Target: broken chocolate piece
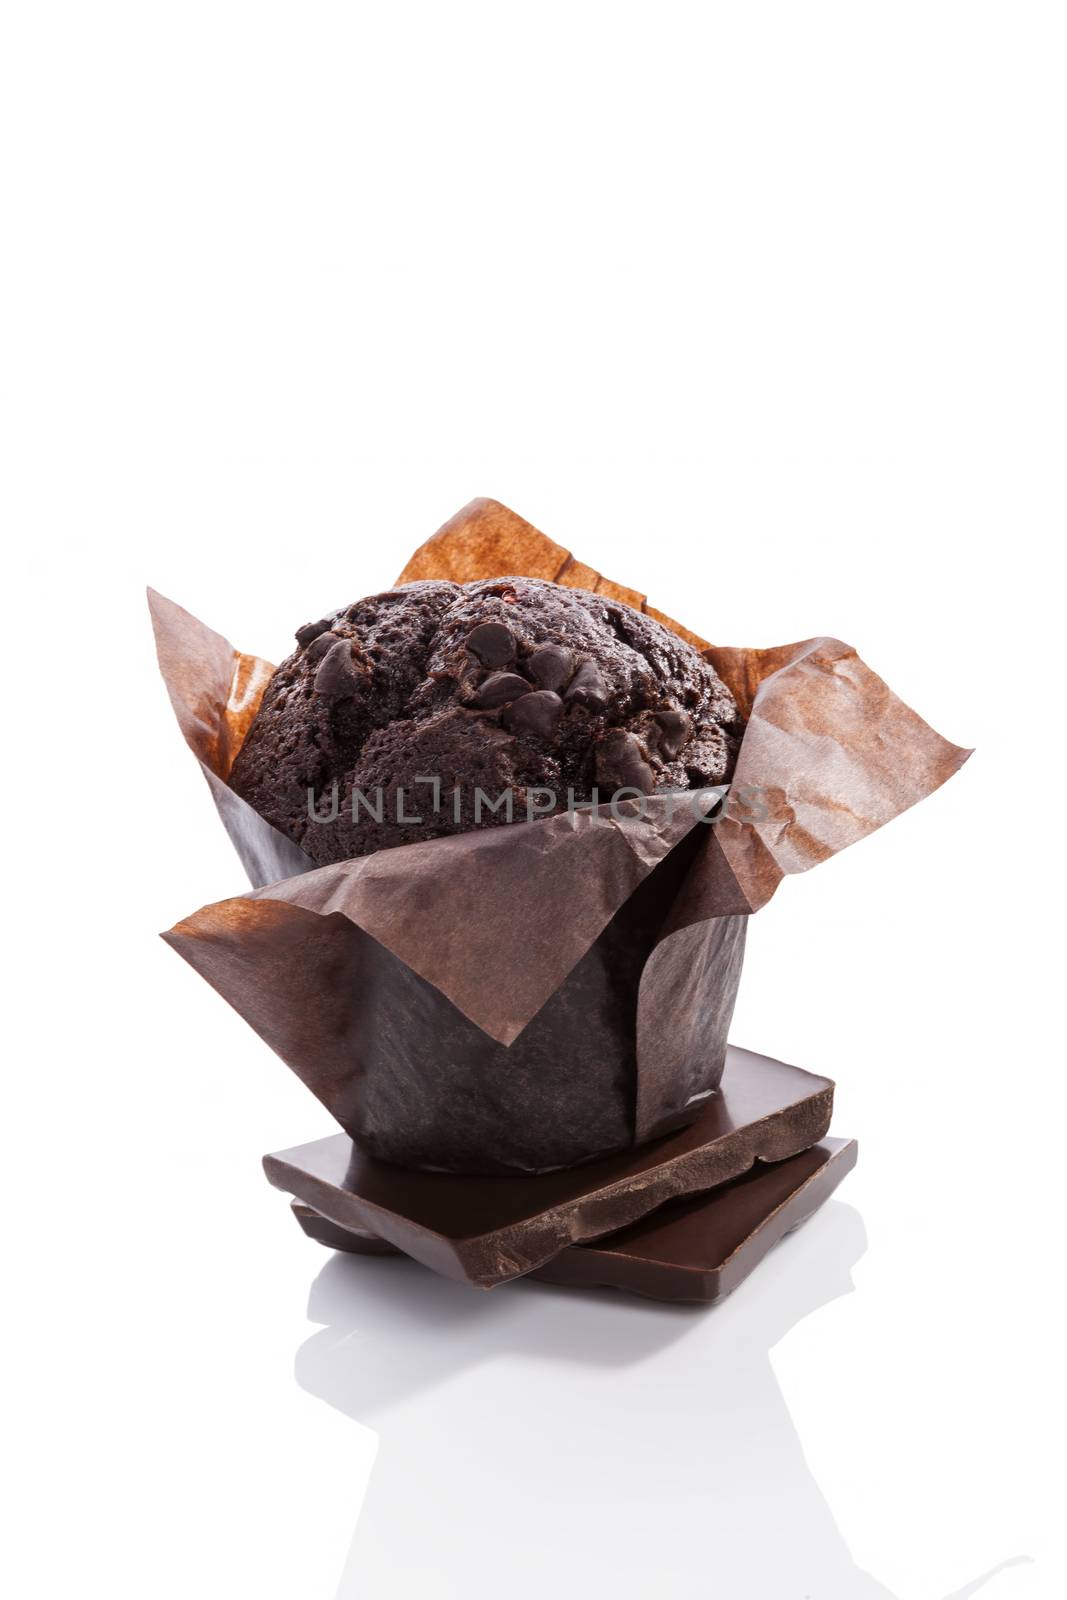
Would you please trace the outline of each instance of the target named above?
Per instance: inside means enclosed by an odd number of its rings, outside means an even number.
[[[535,1279],[574,1287],[612,1287],[670,1303],[711,1304],[723,1299],[743,1281],[782,1238],[813,1215],[857,1163],[857,1141],[829,1137],[800,1154],[775,1163],[759,1163],[743,1176],[701,1195],[670,1203],[624,1230],[587,1245],[572,1246],[528,1276]],[[294,1200],[290,1207],[305,1234],[332,1249],[364,1255],[402,1255],[393,1246],[365,1230],[351,1231],[327,1220],[303,1201]]]
[[[654,787],[654,775],[651,767],[645,759],[641,744],[634,734],[615,729],[597,743],[595,754],[597,784],[601,790],[616,791],[626,788],[638,789],[642,794],[650,794]]]
[[[516,673],[496,672],[489,675],[478,688],[470,702],[472,706],[478,709],[495,709],[531,692],[531,685]]]
[[[551,691],[537,691],[526,694],[509,707],[504,716],[505,725],[513,732],[532,735],[545,740],[552,738],[563,711],[563,703],[558,694]]]
[[[445,1276],[487,1288],[537,1269],[565,1249],[625,1228],[664,1203],[697,1194],[738,1177],[759,1161],[782,1161],[825,1137],[832,1112],[833,1085],[829,1080],[731,1046],[722,1083],[697,1122],[632,1151],[537,1176],[479,1177],[410,1169],[369,1158],[343,1133],[263,1158],[267,1179],[338,1225],[373,1233]]]
[[[514,637],[508,628],[500,623],[489,621],[476,626],[467,637],[466,644],[485,666],[491,668],[501,668],[510,664],[515,658],[516,646]]]
[[[303,1201],[295,1199],[290,1202],[290,1208],[306,1235],[327,1247],[353,1254],[380,1256],[402,1256],[403,1252],[387,1242],[366,1230],[344,1228],[322,1216]]]
[[[668,1204],[652,1215],[608,1238],[567,1250],[532,1275],[545,1282],[585,1287],[612,1287],[659,1300],[680,1303],[712,1305],[734,1291],[784,1236],[812,1216],[857,1163],[857,1141],[829,1138],[785,1161],[754,1166],[748,1173],[701,1196]]]
[[[573,654],[567,647],[550,643],[546,643],[537,647],[531,654],[525,665],[540,689],[558,691],[562,690],[569,681],[573,670]]]

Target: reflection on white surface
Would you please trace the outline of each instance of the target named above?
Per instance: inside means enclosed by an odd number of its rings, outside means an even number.
[[[891,1596],[884,1584],[857,1567],[809,1468],[771,1364],[770,1351],[799,1321],[852,1289],[851,1270],[866,1248],[862,1219],[851,1207],[833,1202],[787,1241],[724,1305],[710,1311],[657,1305],[609,1291],[576,1292],[528,1282],[482,1295],[401,1260],[333,1256],[313,1283],[308,1314],[324,1326],[299,1349],[295,1371],[303,1388],[380,1434],[379,1452],[337,1598],[401,1594],[533,1596],[609,1583],[613,1597],[678,1592],[676,1585],[734,1600],[861,1600]],[[963,1600],[994,1577],[997,1567],[948,1599]]]
[[[1016,1556],[1005,1560],[977,1579],[946,1597],[945,1600],[967,1600],[974,1595],[998,1574],[1011,1568],[1030,1564],[1030,1558],[1026,1556]]]

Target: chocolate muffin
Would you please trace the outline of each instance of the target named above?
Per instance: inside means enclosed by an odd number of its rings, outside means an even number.
[[[624,789],[640,793],[721,784],[729,778],[740,729],[736,704],[710,664],[677,635],[622,602],[541,580],[515,577],[465,584],[419,581],[370,597],[297,630],[298,649],[275,671],[230,775],[230,784],[253,808],[322,865],[376,850],[544,814]]]

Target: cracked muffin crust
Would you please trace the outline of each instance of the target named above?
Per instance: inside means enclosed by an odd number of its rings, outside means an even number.
[[[626,788],[641,794],[727,782],[741,729],[736,704],[710,664],[680,637],[622,602],[541,580],[513,577],[472,583],[416,582],[370,597],[297,630],[297,650],[276,669],[229,777],[231,787],[321,865],[416,841],[527,818],[528,800],[538,815]],[[511,811],[489,805],[510,792]]]

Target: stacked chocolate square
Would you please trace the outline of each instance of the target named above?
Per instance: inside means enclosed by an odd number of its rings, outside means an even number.
[[[487,1289],[522,1276],[574,1287],[611,1287],[666,1301],[709,1305],[730,1293],[784,1236],[815,1212],[856,1163],[856,1141],[827,1137],[834,1089],[830,1081],[748,1051],[729,1047],[721,1085],[696,1123],[634,1151],[556,1172],[510,1177],[481,1177],[401,1168],[366,1155],[344,1134],[267,1156],[263,1164],[270,1183],[295,1197],[291,1207],[305,1234],[330,1248],[360,1254],[403,1254],[452,1279]]]

